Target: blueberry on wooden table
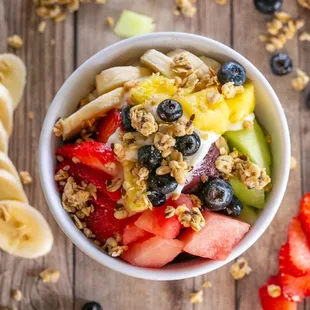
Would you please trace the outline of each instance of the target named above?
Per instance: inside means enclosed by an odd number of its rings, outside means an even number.
[[[168,122],[173,122],[177,120],[183,116],[183,111],[182,107],[180,103],[174,100],[168,99],[166,99],[159,104],[157,108],[157,113],[158,115],[163,121]]]
[[[281,9],[283,2],[283,0],[254,0],[255,7],[256,7],[259,12],[266,14],[272,14]]]
[[[206,183],[202,183],[197,194],[203,203],[206,209],[213,211],[219,211],[223,210],[229,206],[232,201],[233,197],[233,192],[232,188],[230,184],[224,180],[220,178],[210,178]]]
[[[185,156],[191,156],[195,154],[199,149],[201,145],[201,140],[199,136],[195,132],[192,134],[179,137],[176,138],[176,149],[180,152]]]
[[[82,308],[82,310],[103,310],[103,309],[99,303],[95,302],[87,302],[87,304],[86,302]]]
[[[276,75],[280,76],[285,75],[291,72],[293,68],[292,60],[291,59],[287,54],[283,53],[276,53],[278,54],[274,54],[271,58],[270,64],[272,72]]]
[[[235,86],[239,86],[244,84],[246,80],[246,71],[244,67],[238,63],[233,61],[229,61],[229,62],[224,63],[220,68],[218,72],[218,78],[219,82],[223,85],[229,82],[233,82]]]

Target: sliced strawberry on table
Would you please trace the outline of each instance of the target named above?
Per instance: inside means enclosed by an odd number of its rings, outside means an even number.
[[[112,109],[112,110],[108,112],[106,116],[100,121],[98,128],[98,133],[96,139],[96,141],[102,142],[106,143],[111,135],[121,126],[122,119],[121,116],[120,111],[116,109]]]
[[[271,285],[281,286],[280,280],[278,276],[271,276],[265,285],[263,286],[259,289],[259,293],[261,304],[263,310],[296,310],[297,308],[297,303],[295,302],[289,301],[284,297],[282,292],[281,291],[281,295],[277,297],[273,297],[269,295],[268,290],[268,286]]]
[[[100,203],[98,200],[95,206],[94,210],[87,219],[87,226],[96,236],[99,241],[104,242],[107,238],[115,236],[115,234],[122,234],[124,227],[126,224],[126,220],[119,220],[114,217],[114,210],[117,203],[106,197],[102,195],[100,198]]]
[[[292,301],[299,302],[306,298],[310,296],[310,274],[305,275],[301,277],[295,277],[291,275],[285,274],[281,274],[281,282],[283,290],[283,294],[288,300]]]
[[[82,163],[88,166],[93,168],[98,169],[114,177],[122,177],[123,173],[122,168],[110,146],[106,145],[106,144],[94,141],[88,141],[78,144],[67,144],[60,148],[56,151],[56,155],[71,159],[76,158]]]
[[[291,274],[295,268],[293,267],[292,266],[289,255],[289,246],[290,245],[286,244],[281,246],[279,253],[279,274],[283,274],[281,273],[287,274]]]
[[[300,212],[299,217],[303,227],[308,237],[309,243],[310,245],[310,193],[306,193],[301,200],[300,205]]]
[[[97,187],[97,192],[103,191],[108,197],[114,201],[118,201],[121,197],[121,189],[117,190],[118,191],[112,192],[108,191],[107,188],[106,181],[111,179],[111,176],[102,171],[89,167],[81,163],[74,163],[70,160],[66,160],[57,165],[56,171],[66,168],[67,173],[74,178],[76,182],[84,181],[86,184],[91,183]]]
[[[290,274],[294,276],[300,276],[305,274],[310,271],[310,248],[307,241],[307,237],[303,229],[300,221],[298,217],[294,217],[291,221],[289,228],[288,236],[289,256],[290,266],[291,270]]]

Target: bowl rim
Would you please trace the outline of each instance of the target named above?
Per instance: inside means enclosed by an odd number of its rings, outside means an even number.
[[[159,32],[135,37],[117,42],[101,50],[88,59],[73,72],[64,82],[54,98],[48,110],[44,121],[42,127],[39,144],[39,172],[41,184],[46,201],[53,216],[60,227],[70,240],[81,250],[87,255],[101,264],[113,270],[132,277],[149,280],[177,280],[184,279],[201,275],[222,267],[240,255],[252,246],[261,236],[269,226],[279,208],[285,192],[289,176],[290,156],[291,152],[290,147],[290,138],[288,126],[284,112],[279,100],[275,92],[265,77],[252,63],[239,53],[224,44],[212,39],[198,35],[181,32]],[[277,203],[270,208],[268,215],[263,224],[258,227],[255,235],[241,245],[234,249],[231,255],[224,261],[208,261],[208,264],[176,269],[178,270],[144,268],[133,266],[126,262],[112,258],[98,249],[95,245],[90,243],[85,237],[74,225],[70,218],[71,226],[68,222],[68,217],[63,215],[64,210],[57,207],[59,204],[59,195],[54,195],[52,184],[45,166],[46,158],[50,157],[51,141],[51,134],[57,109],[61,101],[62,93],[68,85],[74,83],[74,78],[84,71],[96,59],[105,55],[117,48],[127,46],[129,47],[139,43],[138,41],[153,38],[163,39],[171,36],[186,39],[198,40],[206,45],[210,44],[219,49],[223,53],[233,59],[241,60],[248,67],[250,67],[252,72],[255,76],[255,80],[259,80],[262,84],[275,106],[280,119],[280,128],[284,142],[283,174],[279,181],[280,184],[277,189]]]

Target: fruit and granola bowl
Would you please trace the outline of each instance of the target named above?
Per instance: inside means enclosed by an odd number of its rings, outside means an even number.
[[[43,127],[40,145],[41,176],[45,193],[51,209],[63,229],[78,246],[93,258],[114,269],[133,276],[151,279],[177,279],[204,273],[219,267],[243,252],[262,234],[272,219],[281,201],[286,185],[289,168],[289,139],[285,118],[275,95],[267,82],[255,68],[241,56],[227,47],[208,39],[188,34],[165,33],[139,37],[121,42],[102,51],[89,60],[70,77],[56,96]],[[134,48],[130,58],[125,51]],[[169,36],[175,39],[168,43]]]

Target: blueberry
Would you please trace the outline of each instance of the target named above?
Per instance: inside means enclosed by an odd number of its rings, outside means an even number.
[[[233,196],[231,203],[221,212],[224,214],[230,216],[236,217],[241,215],[243,209],[243,205],[242,203],[237,197]]]
[[[219,178],[210,178],[206,183],[202,183],[199,190],[198,195],[204,204],[207,209],[211,211],[217,211],[224,210],[231,202],[233,197],[233,193],[232,188],[230,184],[224,180]]]
[[[255,7],[262,13],[267,14],[272,14],[279,10],[282,6],[283,2],[283,0],[254,0]]]
[[[285,75],[291,72],[293,67],[291,58],[286,54],[284,53],[278,53],[274,55],[273,55],[270,62],[271,68],[273,73],[276,75],[280,76]]]
[[[123,108],[121,113],[122,119],[122,124],[127,132],[132,132],[136,131],[132,126],[131,124],[130,113],[131,106],[128,105]]]
[[[176,138],[176,149],[180,152],[185,156],[191,156],[195,154],[199,149],[201,145],[201,141],[199,136],[195,132],[192,134],[179,137]]]
[[[170,174],[162,175],[156,175],[156,173],[151,173],[149,179],[149,184],[152,189],[161,194],[168,194],[172,192],[176,189],[178,185],[174,177],[170,176]]]
[[[243,66],[242,66],[238,63],[231,61],[223,64],[220,68],[218,72],[218,77],[219,81],[222,85],[229,82],[234,82],[234,85],[238,86],[244,84],[246,80],[246,71]]]
[[[103,309],[99,303],[95,302],[87,302],[87,303],[83,305],[82,310],[101,310]]]
[[[183,115],[183,111],[182,107],[180,103],[174,100],[168,99],[166,99],[159,104],[157,109],[157,113],[162,120],[166,122],[173,122],[179,119]]]
[[[154,207],[160,206],[164,204],[166,200],[166,195],[162,193],[158,193],[158,192],[152,190],[150,194],[148,195],[148,199],[149,199],[153,206]]]
[[[141,147],[140,147],[138,151],[138,158],[141,164],[151,170],[159,166],[160,166],[162,159],[161,153],[152,145],[146,145]]]

